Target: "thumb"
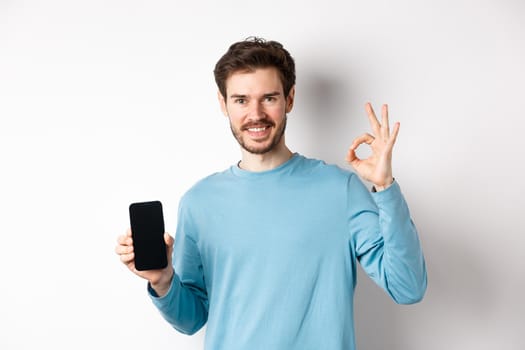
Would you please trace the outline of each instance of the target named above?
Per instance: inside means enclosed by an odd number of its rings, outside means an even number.
[[[170,234],[166,232],[165,234],[164,232],[164,239],[167,246],[170,247],[170,246],[172,247],[174,243],[174,239]]]
[[[164,235],[165,245],[166,243],[168,262],[170,266],[172,261],[173,248],[174,242],[174,238],[166,232]]]
[[[347,153],[346,160],[347,162],[351,164],[357,161],[357,163],[360,159],[357,156],[354,148],[350,148]]]

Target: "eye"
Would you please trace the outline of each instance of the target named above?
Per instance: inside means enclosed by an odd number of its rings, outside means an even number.
[[[266,96],[265,98],[265,102],[272,102],[276,101],[276,98],[273,96]]]
[[[246,103],[246,99],[242,98],[236,98],[234,101],[234,103],[239,104],[244,104]]]

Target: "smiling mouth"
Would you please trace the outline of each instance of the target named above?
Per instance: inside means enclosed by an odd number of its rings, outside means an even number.
[[[268,122],[262,122],[260,121],[256,123],[251,123],[246,125],[241,128],[241,130],[245,131],[254,132],[262,132],[274,126],[272,123]]]
[[[259,127],[247,128],[248,131],[253,132],[259,132],[263,131],[267,129],[267,126],[263,127]]]

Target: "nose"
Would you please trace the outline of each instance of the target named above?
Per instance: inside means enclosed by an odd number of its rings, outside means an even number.
[[[248,116],[251,119],[256,119],[254,120],[262,119],[265,117],[263,105],[258,101],[252,101],[250,105]]]

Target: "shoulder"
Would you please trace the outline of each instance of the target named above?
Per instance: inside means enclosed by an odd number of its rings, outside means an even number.
[[[184,194],[181,199],[181,204],[185,203],[186,204],[197,202],[201,202],[202,200],[206,200],[209,196],[220,193],[222,189],[226,188],[228,184],[232,182],[232,178],[230,168],[219,172],[213,173],[205,177],[200,179],[187,190]]]
[[[320,179],[331,180],[349,181],[349,179],[357,176],[351,170],[343,168],[335,164],[328,163],[323,160],[301,156],[301,168],[304,172],[316,177],[319,177]]]

